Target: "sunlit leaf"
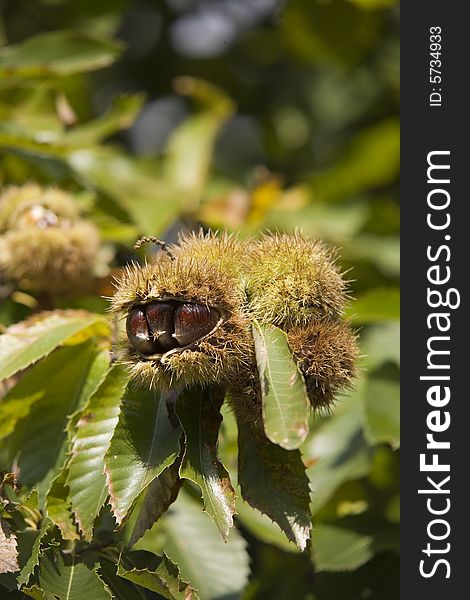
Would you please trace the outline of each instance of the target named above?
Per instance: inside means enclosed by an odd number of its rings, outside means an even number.
[[[345,239],[354,239],[354,237],[364,224],[368,215],[368,210],[366,204],[362,202],[338,206],[334,204],[316,202],[304,208],[288,210],[289,209],[271,211],[267,216],[265,226],[274,229],[286,230],[293,229],[302,223],[302,232],[314,238],[324,238],[343,243]]]
[[[30,37],[19,44],[7,46],[0,50],[0,78],[23,77],[48,77],[56,75],[63,76],[102,68],[112,63],[120,53],[122,46],[114,40],[93,38],[81,33],[73,31],[50,31]]]
[[[75,434],[72,440],[68,469],[67,484],[70,489],[70,498],[77,523],[86,539],[91,539],[93,523],[99,512],[107,496],[106,477],[104,473],[104,457],[118,420],[120,402],[128,380],[127,370],[121,366],[114,366],[108,373],[104,380],[88,401],[76,418]]]
[[[388,277],[397,277],[400,272],[400,241],[399,236],[395,234],[389,235],[376,235],[364,233],[358,236],[348,244],[344,246],[350,259],[366,261],[371,263],[379,269],[384,274]]]
[[[74,346],[60,348],[26,375],[12,391],[19,397],[24,392],[26,396],[36,389],[40,396],[33,406],[28,417],[18,423],[11,438],[10,450],[18,466],[20,481],[27,485],[37,485],[41,493],[45,493],[51,481],[65,462],[67,439],[66,427],[68,415],[72,414],[88,398],[101,378],[103,372],[96,368],[96,361],[101,365],[101,353],[91,341]]]
[[[94,334],[93,326],[101,326],[100,332],[105,321],[102,315],[89,313],[85,311],[68,310],[66,311],[44,312],[16,325],[9,327],[6,333],[0,336],[0,380],[5,379],[17,372],[24,369],[50,353],[50,352],[81,331],[87,330],[90,336]]]
[[[398,367],[400,364],[400,325],[398,321],[396,322],[389,322],[368,327],[365,331],[361,333],[361,347],[364,355],[368,370],[372,370],[377,367],[388,361],[395,363]]]
[[[166,555],[158,556],[149,552],[140,550],[126,553],[121,555],[117,570],[118,575],[152,591],[156,592],[160,595],[169,600],[197,600],[197,596],[194,589],[187,583],[181,579],[179,570],[177,565],[170,560]]]
[[[186,192],[192,201],[198,201],[203,190],[210,166],[215,138],[221,127],[234,109],[233,103],[219,89],[205,81],[184,77],[176,81],[177,91],[186,95],[192,96],[202,104],[201,110],[188,118],[172,133],[166,149],[166,173],[169,180],[182,192]]]
[[[67,163],[76,174],[78,180],[87,184],[113,198],[120,210],[126,214],[128,219],[135,223],[143,234],[157,235],[165,230],[178,215],[184,206],[180,194],[169,181],[155,173],[155,165],[151,170],[142,163],[120,151],[108,147],[98,146],[93,148],[77,150],[67,155]]]
[[[356,5],[363,9],[369,10],[373,10],[387,8],[394,6],[398,4],[397,0],[350,0]]]
[[[299,450],[286,450],[271,442],[261,434],[241,424],[238,435],[239,453],[238,457],[239,465],[238,469],[239,481],[243,498],[252,506],[268,516],[280,526],[289,540],[293,541],[299,548],[304,549],[310,536],[311,520],[309,505],[309,483]]]
[[[348,310],[346,315],[352,317],[353,323],[364,324],[385,321],[395,321],[399,319],[400,315],[400,293],[398,289],[394,288],[375,288],[367,291],[359,295]]]
[[[85,123],[76,126],[69,130],[64,129],[59,122],[33,129],[29,124],[20,124],[17,119],[13,121],[0,121],[0,146],[21,151],[28,151],[34,154],[58,158],[65,161],[70,153],[99,142],[120,130],[130,127],[136,118],[143,104],[143,96],[139,95],[118,97],[110,109],[103,115]]]
[[[220,600],[224,598],[239,599],[245,588],[249,574],[249,558],[244,540],[234,528],[228,541],[224,543],[210,519],[201,512],[199,502],[189,496],[185,490],[181,490],[177,500],[162,519],[163,527],[166,537],[165,551],[172,560],[177,563],[184,580],[189,581],[196,590],[200,598],[206,600]]]
[[[366,432],[367,437],[371,443],[386,442],[390,443],[395,447],[399,445],[400,433],[400,390],[398,381],[384,377],[379,373],[377,373],[367,379],[364,395]]]
[[[264,429],[268,439],[286,449],[291,450],[299,447],[306,437],[308,432],[309,403],[304,382],[302,375],[295,362],[288,346],[286,334],[275,326],[265,326],[255,323],[253,327],[253,337],[255,346],[256,358],[261,387]]]
[[[390,184],[397,179],[399,171],[399,151],[400,137],[399,122],[395,119],[389,119],[374,125],[368,129],[364,130],[354,138],[350,146],[336,164],[324,172],[315,176],[312,181],[314,192],[320,199],[345,200],[361,192]]]
[[[170,420],[168,407],[175,401],[174,392],[159,392],[129,387],[123,400],[118,422],[105,457],[107,483],[114,515],[119,525],[124,520],[135,499],[163,470],[174,462],[180,450],[179,442],[181,431],[174,417]]]
[[[305,450],[306,458],[309,465],[308,474],[314,491],[312,495],[313,513],[317,513],[328,501],[339,487],[345,482],[367,475],[371,467],[372,456],[362,430],[362,421],[361,400],[362,388],[358,381],[355,393],[342,398],[336,407],[334,416],[325,420],[314,432]]]
[[[223,538],[227,539],[230,529],[233,525],[233,515],[235,511],[235,492],[232,486],[228,472],[219,460],[217,450],[219,429],[222,418],[219,412],[223,397],[218,399],[215,393],[210,393],[206,388],[183,394],[178,400],[176,410],[185,434],[185,450],[180,470],[180,476],[196,483],[200,488],[204,502],[204,509],[214,520]]]
[[[67,146],[80,146],[91,145],[100,141],[110,136],[120,130],[129,128],[133,124],[139,113],[144,103],[144,96],[140,94],[136,94],[117,97],[109,110],[103,115],[93,120],[75,127],[65,134],[62,141]]]
[[[373,544],[373,536],[358,533],[352,530],[334,525],[321,523],[315,529],[313,537],[313,557],[316,568],[320,571],[349,571],[354,570],[369,560],[374,555]]]
[[[38,585],[34,584],[28,588],[24,587],[22,589],[23,594],[25,594],[30,597],[31,597],[35,600],[47,600],[44,592]]]
[[[265,543],[274,545],[286,551],[291,552],[298,553],[299,549],[294,543],[288,540],[279,526],[266,515],[253,508],[250,507],[248,503],[238,499],[237,504],[237,522],[239,522],[252,534],[259,540]]]

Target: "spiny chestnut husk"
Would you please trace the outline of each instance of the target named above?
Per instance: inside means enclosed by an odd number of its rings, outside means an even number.
[[[250,260],[247,281],[247,291],[249,302],[249,309],[253,317],[262,323],[270,323],[287,330],[290,326],[307,324],[312,318],[337,316],[341,314],[347,301],[346,284],[335,262],[336,256],[320,242],[304,238],[299,232],[292,234],[268,234],[248,246]]]
[[[4,278],[15,282],[22,287],[37,290],[46,290],[53,293],[62,293],[84,288],[91,280],[100,244],[99,235],[94,225],[80,218],[76,204],[72,196],[56,188],[43,188],[35,184],[28,184],[23,186],[8,188],[0,198],[0,269]]]
[[[301,371],[304,375],[307,391],[313,409],[327,408],[333,402],[335,394],[342,390],[349,388],[355,376],[359,357],[356,336],[347,321],[327,319],[320,319],[309,322],[306,326],[294,326],[288,333],[288,342]]]
[[[349,386],[355,374],[358,353],[355,336],[347,322],[340,318],[347,299],[346,284],[334,262],[334,255],[320,243],[305,239],[300,235],[265,235],[261,240],[241,241],[232,236],[200,233],[182,237],[152,264],[129,267],[116,284],[117,289],[112,301],[112,311],[126,319],[127,340],[124,359],[131,367],[132,375],[144,383],[156,387],[203,385],[222,385],[227,387],[238,421],[262,430],[261,395],[251,328],[254,318],[263,324],[275,324],[286,332],[293,356],[305,378],[308,396],[314,409],[328,407],[337,392]]]
[[[131,265],[116,283],[117,290],[112,300],[112,311],[126,318],[127,343],[123,360],[129,364],[133,376],[151,387],[168,388],[172,386],[213,385],[236,385],[247,362],[251,343],[248,317],[242,311],[244,296],[238,257],[240,250],[233,239],[226,235],[219,238],[212,234],[182,237],[178,245],[170,246],[168,254],[162,253],[154,263],[143,266]]]
[[[303,237],[299,231],[293,234],[267,234],[249,246],[250,261],[247,279],[248,311],[253,318],[264,324],[274,324],[287,333],[289,346],[305,380],[308,396],[314,409],[325,409],[333,402],[335,394],[349,387],[355,376],[358,359],[357,339],[348,322],[342,320],[341,316],[348,301],[347,284],[336,264],[336,254],[320,242]],[[245,404],[249,397],[245,393]]]
[[[307,325],[294,326],[288,333],[288,343],[305,381],[308,397],[314,411],[328,411],[338,393],[350,388],[357,373],[357,365],[359,356],[356,336],[347,321],[324,319],[310,321]],[[251,346],[248,365],[244,370],[237,385],[228,387],[228,395],[230,404],[234,410],[239,426],[249,427],[253,434],[261,435],[263,430],[261,389],[256,364],[254,348]]]

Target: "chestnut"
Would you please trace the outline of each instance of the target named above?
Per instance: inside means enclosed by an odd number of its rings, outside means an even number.
[[[214,329],[219,319],[219,313],[213,308],[201,304],[189,303],[183,303],[176,309],[174,321],[175,323],[175,331],[174,336],[180,346],[185,346],[194,342],[208,334]]]
[[[174,330],[174,322],[175,304],[170,302],[160,302],[156,301],[149,303],[146,307],[146,316],[150,331],[158,345],[165,351],[172,349],[178,346],[177,342],[173,336]]]
[[[158,347],[156,343],[151,340],[147,321],[143,307],[135,307],[129,312],[126,323],[126,330],[128,338],[132,346],[138,351],[143,354],[153,354],[158,351]]]
[[[33,226],[39,229],[45,229],[51,227],[55,227],[59,226],[59,219],[56,213],[49,209],[39,204],[35,204],[22,214],[19,221],[23,226]]]

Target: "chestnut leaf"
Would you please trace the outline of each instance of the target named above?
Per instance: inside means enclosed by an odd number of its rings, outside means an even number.
[[[104,471],[104,458],[106,450],[118,421],[120,402],[125,390],[128,378],[126,369],[120,365],[115,365],[108,372],[100,385],[76,417],[76,422],[68,466],[67,483],[70,489],[70,498],[75,517],[81,531],[87,540],[91,540],[94,521],[106,499],[108,493]]]
[[[300,549],[304,550],[310,535],[311,523],[309,483],[299,449],[289,451],[271,442],[257,430],[239,425],[238,436],[238,476],[243,498],[254,508],[267,515],[280,526],[289,540],[293,541]]]
[[[20,323],[10,326],[0,338],[0,380],[6,379],[33,364],[67,341],[80,342],[95,335],[109,335],[109,328],[104,317],[101,315],[79,310],[59,310],[51,312],[43,312]]]
[[[27,398],[32,394],[38,397],[30,410],[28,418],[20,420],[10,438],[10,447],[17,457],[17,462],[23,484],[36,487],[42,497],[66,461],[69,439],[66,429],[69,416],[83,405],[99,383],[107,366],[109,358],[108,352],[97,347],[92,339],[78,345],[61,348],[26,374],[9,393],[8,397],[18,399]]]
[[[288,450],[292,450],[299,447],[305,439],[308,433],[309,402],[303,377],[293,358],[287,342],[287,336],[283,331],[273,325],[262,325],[255,321],[253,325],[253,336],[262,397],[262,409],[264,428],[266,435],[270,441]]]
[[[137,499],[135,508],[133,508],[138,514],[133,526],[131,535],[129,539],[129,546],[132,547],[142,536],[146,531],[151,528],[154,524],[176,499],[182,484],[182,480],[179,476],[180,461],[178,460],[163,470],[161,474],[150,483]]]
[[[45,592],[45,598],[61,598],[69,600],[81,600],[86,597],[95,600],[111,600],[111,593],[94,569],[90,569],[84,562],[77,562],[73,554],[65,563],[62,553],[52,549],[48,549],[42,555],[39,565],[39,581],[41,589]]]
[[[201,491],[204,504],[204,511],[211,516],[218,528],[224,540],[227,540],[230,529],[233,525],[233,515],[236,511],[235,500],[236,495],[231,483],[228,472],[220,461],[217,452],[218,434],[222,417],[220,413],[220,408],[223,398],[216,389],[207,389],[197,388],[183,394],[178,400],[176,410],[185,434],[185,451],[180,469],[180,476],[197,484]]]
[[[119,419],[105,457],[105,470],[112,509],[118,524],[123,523],[136,499],[163,470],[174,462],[179,454],[181,430],[174,418],[170,420],[169,407],[176,392],[153,391],[135,388],[129,385],[122,403]]]
[[[246,588],[250,573],[250,559],[247,548],[247,542],[234,526],[228,539],[225,543],[209,518],[202,514],[199,499],[189,492],[187,483],[181,490],[177,500],[172,507],[162,518],[162,530],[165,537],[165,552],[179,567],[182,577],[197,589],[198,594],[203,600],[240,599]]]
[[[181,578],[178,566],[174,563],[164,554],[160,557],[148,551],[142,550],[124,553],[120,555],[117,572],[119,576],[152,591],[156,592],[161,596],[169,600],[198,600],[195,590]]]

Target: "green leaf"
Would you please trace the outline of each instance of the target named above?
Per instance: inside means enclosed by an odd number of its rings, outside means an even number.
[[[272,443],[256,431],[240,425],[238,435],[239,454],[238,459],[239,482],[243,498],[254,508],[267,515],[280,526],[288,538],[303,550],[310,536],[311,524],[311,518],[309,506],[309,483],[299,450],[286,450]]]
[[[104,316],[77,310],[67,310],[41,313],[21,323],[9,327],[6,332],[0,336],[0,380],[5,379],[33,364],[73,337],[82,332],[88,336],[96,334],[102,334],[108,330]]]
[[[252,330],[255,347],[257,365],[259,374],[261,387],[264,430],[269,440],[288,450],[298,448],[305,439],[308,433],[309,403],[303,378],[301,373],[293,359],[292,354],[288,346],[286,334],[277,327],[255,323]]]
[[[46,495],[46,507],[47,515],[55,525],[59,528],[64,539],[73,541],[79,539],[77,528],[72,516],[71,508],[71,504],[69,496],[69,489],[66,483],[67,475],[67,469],[63,468],[53,480],[51,486]]]
[[[44,592],[40,587],[35,584],[28,588],[23,587],[21,591],[28,596],[32,597],[35,600],[47,600]]]
[[[365,429],[366,435],[371,444],[383,442],[389,442],[393,447],[398,447],[400,442],[400,387],[398,381],[383,376],[377,371],[373,376],[369,377],[366,384],[364,395],[365,419]]]
[[[333,416],[325,419],[323,423],[315,430],[305,450],[305,460],[313,465],[307,470],[314,490],[312,497],[314,515],[325,505],[335,492],[344,482],[360,478],[368,474],[370,470],[372,461],[371,451],[364,437],[362,422],[363,418],[361,411],[362,391],[361,382],[357,382],[355,394],[342,397],[336,408]]]
[[[148,592],[143,588],[117,575],[117,565],[113,562],[102,557],[101,556],[100,565],[100,575],[103,579],[111,591],[115,600],[148,600]]]
[[[202,104],[202,110],[186,119],[172,134],[166,148],[166,175],[179,191],[188,194],[190,201],[198,202],[206,184],[207,177],[212,159],[213,148],[217,134],[226,120],[234,112],[234,106],[231,100],[219,89],[205,81],[187,77],[182,77],[176,80],[177,91],[186,95],[191,96]]]
[[[182,483],[179,473],[180,462],[177,461],[163,470],[161,474],[150,483],[137,500],[138,504],[135,510],[138,514],[133,526],[132,532],[129,541],[129,546],[133,546],[142,536],[160,517],[176,499]]]
[[[187,583],[181,579],[178,567],[164,554],[160,557],[150,552],[141,550],[121,554],[118,565],[118,575],[143,587],[159,594],[169,600],[197,600],[197,596],[194,589]]]
[[[399,123],[397,119],[391,118],[375,124],[368,129],[364,129],[354,137],[349,147],[340,158],[337,163],[324,172],[315,176],[313,180],[315,195],[322,200],[345,200],[359,193],[390,184],[396,180],[399,172],[399,157],[400,135]]]
[[[358,568],[372,558],[374,554],[373,545],[373,537],[347,529],[333,525],[321,523],[315,528],[313,536],[313,557],[317,571],[351,571]]]
[[[362,333],[360,338],[362,351],[365,356],[366,365],[368,370],[372,371],[387,362],[394,362],[399,368],[400,364],[400,326],[399,322],[389,322],[387,323],[370,326]]]
[[[0,79],[16,77],[21,78],[33,78],[70,75],[76,73],[90,71],[102,68],[112,63],[120,53],[122,46],[114,40],[93,38],[81,33],[73,31],[51,31],[30,37],[19,44],[7,46],[0,50]]]
[[[371,263],[389,278],[398,277],[400,273],[400,238],[397,234],[383,235],[364,233],[357,236],[349,243],[345,244],[345,251],[350,259],[357,261],[366,261]]]
[[[57,598],[61,600],[83,600],[83,598],[87,598],[95,600],[109,600],[113,597],[103,582],[95,571],[88,568],[85,564],[75,562],[74,556],[72,555],[70,564],[65,564],[61,553],[53,550],[48,550],[42,555],[39,566],[39,582],[41,587],[44,591],[47,600],[53,600]]]
[[[21,569],[17,577],[18,586],[27,585],[32,574],[39,562],[41,551],[41,543],[48,529],[51,524],[49,518],[44,518],[42,522],[39,530],[33,530],[29,529],[18,533],[19,560]]]
[[[170,419],[169,408],[175,400],[174,392],[154,392],[144,389],[134,389],[129,386],[123,400],[118,423],[105,456],[106,474],[111,506],[118,524],[123,522],[135,500],[139,495],[162,471],[176,460],[180,449],[179,442],[181,430],[174,417]]]
[[[237,502],[237,522],[239,522],[253,535],[259,540],[265,543],[274,545],[283,550],[294,553],[300,552],[295,544],[287,539],[285,535],[277,524],[271,520],[268,516],[249,506],[249,504],[239,499]]]
[[[354,324],[365,324],[383,321],[392,321],[399,320],[400,316],[400,293],[398,289],[394,288],[376,288],[360,294],[345,315],[351,317]]]
[[[162,519],[163,528],[166,536],[165,551],[171,559],[178,564],[182,577],[196,589],[199,597],[205,600],[222,600],[222,598],[239,599],[247,584],[249,573],[249,558],[246,548],[246,543],[236,529],[232,529],[229,541],[225,544],[209,519],[201,513],[199,502],[182,489],[176,501]]]
[[[59,142],[68,146],[86,146],[95,144],[121,130],[131,127],[143,106],[145,98],[142,94],[137,94],[133,95],[126,95],[117,97],[106,113],[95,119],[75,127],[65,134]]]
[[[313,238],[327,239],[344,244],[344,240],[355,240],[357,234],[363,227],[369,214],[368,208],[365,202],[358,201],[353,204],[344,204],[340,205],[316,201],[314,203],[310,203],[304,208],[298,209],[293,201],[292,206],[288,203],[280,210],[275,208],[267,214],[263,225],[269,229],[294,230],[301,222],[303,233]]]
[[[95,388],[102,375],[102,371],[96,368],[96,363],[102,364],[101,360],[103,351],[95,347],[92,340],[78,345],[60,348],[26,375],[10,392],[19,398],[23,395],[28,396],[32,390],[38,390],[42,396],[35,402],[29,415],[17,424],[16,428],[10,439],[10,450],[18,466],[20,482],[27,485],[36,485],[41,493],[45,493],[50,483],[64,463],[67,447],[67,435],[66,431],[67,417],[77,409],[85,401]]]
[[[70,459],[68,465],[67,485],[70,489],[70,499],[75,517],[81,531],[87,540],[91,540],[93,524],[107,496],[106,477],[104,473],[104,457],[118,420],[120,403],[129,377],[126,370],[123,366],[114,366],[77,416],[75,430],[71,445]]]
[[[68,154],[67,163],[75,173],[78,181],[98,190],[111,197],[125,214],[128,220],[132,220],[143,234],[156,235],[164,231],[178,216],[184,208],[181,199],[181,194],[166,180],[155,174],[155,163],[150,170],[143,162],[130,157],[123,152],[111,147],[98,146],[91,148],[77,150]]]
[[[68,155],[72,152],[99,142],[120,130],[128,128],[132,125],[141,109],[144,99],[142,95],[118,97],[106,113],[97,118],[64,131],[59,121],[43,127],[36,131],[29,124],[21,124],[16,121],[0,121],[0,146],[11,149],[26,151],[43,156],[55,157],[65,161]]]
[[[392,7],[397,4],[397,0],[352,0],[352,2],[364,10],[374,10]]]
[[[333,5],[324,3],[320,0],[291,0],[287,5],[281,21],[281,32],[283,36],[283,42],[288,49],[292,49],[299,58],[316,66],[333,63],[334,66],[358,62],[363,55],[377,41],[379,21],[375,15],[361,10],[350,2],[338,1]]]
[[[235,511],[235,492],[232,486],[228,472],[218,458],[217,449],[219,428],[222,418],[219,411],[223,400],[205,388],[185,393],[178,399],[176,410],[185,434],[185,451],[180,470],[181,477],[192,481],[198,485],[201,491],[204,502],[204,511],[210,515],[216,524],[224,540],[228,538],[229,531],[233,524],[233,515]]]
[[[0,574],[19,571],[18,557],[17,540],[15,533],[11,529],[8,523],[5,519],[0,518]]]

